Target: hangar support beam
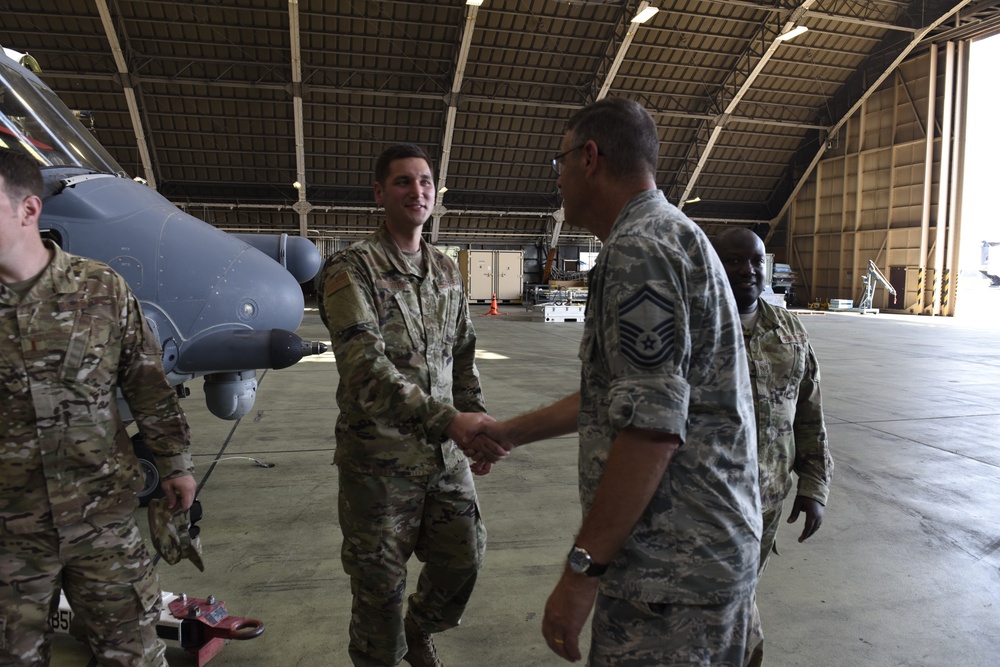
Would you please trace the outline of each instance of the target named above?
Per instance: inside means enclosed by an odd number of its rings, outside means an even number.
[[[147,184],[155,190],[157,182],[150,150],[140,112],[140,104],[141,92],[137,92],[139,77],[129,71],[127,60],[116,31],[114,23],[106,0],[96,0],[96,4],[114,59],[124,93],[135,137]]]
[[[447,190],[446,184],[451,150],[462,84],[479,8],[478,5],[467,5],[467,10],[462,39],[458,55],[450,92],[446,99],[448,105],[446,116],[444,135],[442,139],[442,151],[439,163],[439,173],[437,181],[438,188],[432,221],[431,244],[437,243],[440,230],[440,221],[444,212],[443,197]]]
[[[825,2],[834,7],[827,11],[823,0],[819,0],[813,9],[806,12],[803,18],[815,18],[833,22],[847,23],[880,29],[908,32],[915,32],[914,28],[891,23],[886,17],[886,12],[881,7],[894,7],[894,5],[883,5],[873,2],[851,6],[850,11],[859,12],[863,15],[846,15],[837,13],[838,6],[843,3]],[[765,4],[751,0],[707,0],[711,3],[777,13],[789,10],[779,4]]]
[[[296,167],[296,179],[293,186],[297,191],[298,199],[294,208],[299,216],[299,235],[305,238],[308,233],[308,215],[311,208],[307,199],[307,183],[305,169],[304,149],[302,63],[301,56],[301,42],[298,0],[289,0],[289,21],[292,83],[291,90],[293,103]]]
[[[680,190],[681,194],[675,198],[678,208],[683,209],[725,126],[746,94],[754,84],[780,44],[785,39],[784,35],[792,30],[816,0],[804,0],[799,6],[776,20],[765,21],[758,32],[749,39],[747,48],[740,56],[735,67],[731,70],[712,98],[711,105],[718,115],[711,121],[703,121],[695,131],[679,170],[674,174],[669,186],[668,197]]]
[[[599,101],[607,95],[640,24],[631,18],[647,9],[650,3],[644,0],[638,4],[634,14],[623,10],[619,15],[619,22],[616,26],[615,34],[624,27],[626,29],[625,34],[617,48],[616,52],[602,78],[601,85],[593,101]]]

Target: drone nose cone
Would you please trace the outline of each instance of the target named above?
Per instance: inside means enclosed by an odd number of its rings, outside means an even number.
[[[158,301],[188,325],[182,333],[184,338],[192,338],[201,333],[221,327],[244,327],[258,330],[279,329],[294,331],[300,323],[303,315],[304,301],[302,291],[294,276],[270,257],[237,238],[177,210],[163,227],[159,241],[158,274]]]

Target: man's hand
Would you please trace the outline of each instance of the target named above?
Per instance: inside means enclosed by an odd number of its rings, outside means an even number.
[[[565,570],[562,577],[546,603],[542,627],[542,633],[550,649],[565,660],[575,662],[582,658],[579,646],[579,636],[594,604],[598,588],[598,578],[575,574]]]
[[[459,412],[451,421],[445,431],[445,435],[454,441],[461,448],[466,447],[483,429],[484,424],[496,421],[486,413],[471,413]]]
[[[800,544],[813,535],[820,527],[822,523],[825,509],[823,505],[816,500],[803,496],[796,496],[794,502],[789,518],[787,519],[787,523],[794,523],[798,518],[800,512],[804,512],[806,517],[802,533],[797,540]]]
[[[509,452],[483,433],[497,422],[491,416],[481,413],[459,413],[452,421],[446,430],[446,435],[455,441],[462,450],[474,463],[472,470],[476,475],[483,475],[488,474],[493,464],[505,458]]]
[[[495,421],[482,424],[482,432],[467,445],[463,449],[466,455],[476,461],[495,463],[506,458],[515,446],[509,435],[509,422],[500,422]]]
[[[478,476],[483,476],[489,474],[493,467],[493,463],[482,461],[477,461],[473,460],[470,465],[470,468],[473,473]]]
[[[463,448],[464,453],[471,459],[476,462],[493,464],[502,460],[507,457],[510,452],[486,434],[479,434],[470,443]]]
[[[189,509],[194,501],[197,488],[197,485],[192,475],[184,475],[174,478],[162,481],[161,486],[164,492],[168,508],[176,510],[179,502],[180,509],[185,511]]]

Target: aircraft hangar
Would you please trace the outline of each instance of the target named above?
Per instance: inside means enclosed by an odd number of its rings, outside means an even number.
[[[1000,358],[996,322],[965,315],[997,313],[999,291],[965,289],[979,278],[960,273],[971,51],[975,43],[1000,32],[1000,0],[807,0],[783,3],[754,0],[447,0],[248,0],[6,0],[0,24],[0,46],[31,55],[44,82],[83,119],[128,176],[141,179],[184,211],[227,232],[305,236],[326,256],[374,231],[381,218],[371,190],[374,157],[388,144],[406,141],[422,145],[435,162],[438,196],[427,239],[455,253],[516,253],[519,292],[490,316],[490,303],[472,304],[488,407],[501,420],[541,406],[578,388],[580,321],[546,322],[524,306],[554,281],[579,279],[601,243],[564,217],[551,165],[570,115],[606,94],[639,100],[652,113],[661,133],[657,181],[667,198],[711,235],[733,225],[756,230],[784,272],[788,306],[801,308],[822,366],[824,402],[836,466],[825,522],[818,535],[799,545],[799,524],[782,528],[779,550],[759,584],[769,665],[995,665],[1000,654],[1000,452],[996,447]],[[350,584],[340,565],[334,440],[336,365],[330,354],[306,357],[289,369],[260,371],[254,410],[236,421],[219,420],[207,411],[200,381],[184,404],[193,428],[206,572],[185,563],[160,568],[165,590],[225,600],[232,614],[263,620],[266,632],[250,641],[233,641],[211,660],[214,666],[346,665]],[[561,664],[539,636],[541,614],[579,523],[575,439],[562,438],[521,448],[477,485],[490,536],[485,567],[462,626],[436,639],[444,664],[494,667]],[[886,278],[873,295],[873,314],[809,308],[862,299],[873,266]],[[54,666],[87,665],[88,651],[69,637],[58,637]],[[309,299],[299,335],[324,341],[325,332]],[[172,648],[171,664],[198,664]],[[660,10],[641,23],[633,20],[646,7]]]

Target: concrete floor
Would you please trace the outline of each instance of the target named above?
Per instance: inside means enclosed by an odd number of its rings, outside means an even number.
[[[996,666],[1000,661],[1000,339],[996,329],[952,319],[830,313],[805,317],[822,367],[826,414],[837,467],[823,529],[805,545],[795,541],[800,526],[783,528],[779,536],[780,557],[773,558],[759,588],[770,666]],[[336,513],[336,470],[332,465],[337,371],[330,354],[262,375],[255,411],[236,424],[209,416],[197,381],[185,406],[194,434],[194,453],[206,518],[201,522],[206,573],[187,563],[160,566],[164,590],[225,600],[231,613],[261,619],[268,625],[261,638],[228,644],[210,664],[216,667],[345,666],[350,586],[339,562],[340,535]],[[437,637],[438,652],[449,667],[522,667],[564,664],[547,650],[539,634],[542,610],[579,523],[575,438],[568,437],[524,447],[477,485],[490,536],[485,566],[462,626]],[[582,323],[536,323],[518,306],[502,306],[504,317],[479,317],[486,307],[473,306],[481,356],[479,363],[488,405],[496,418],[512,417],[576,390],[579,370],[576,355]],[[59,638],[53,666],[85,667],[90,653],[73,639]],[[309,310],[299,332],[305,339],[327,339],[315,310]],[[194,665],[194,661],[178,650],[170,652],[171,665]],[[262,469],[246,456],[275,465]]]

